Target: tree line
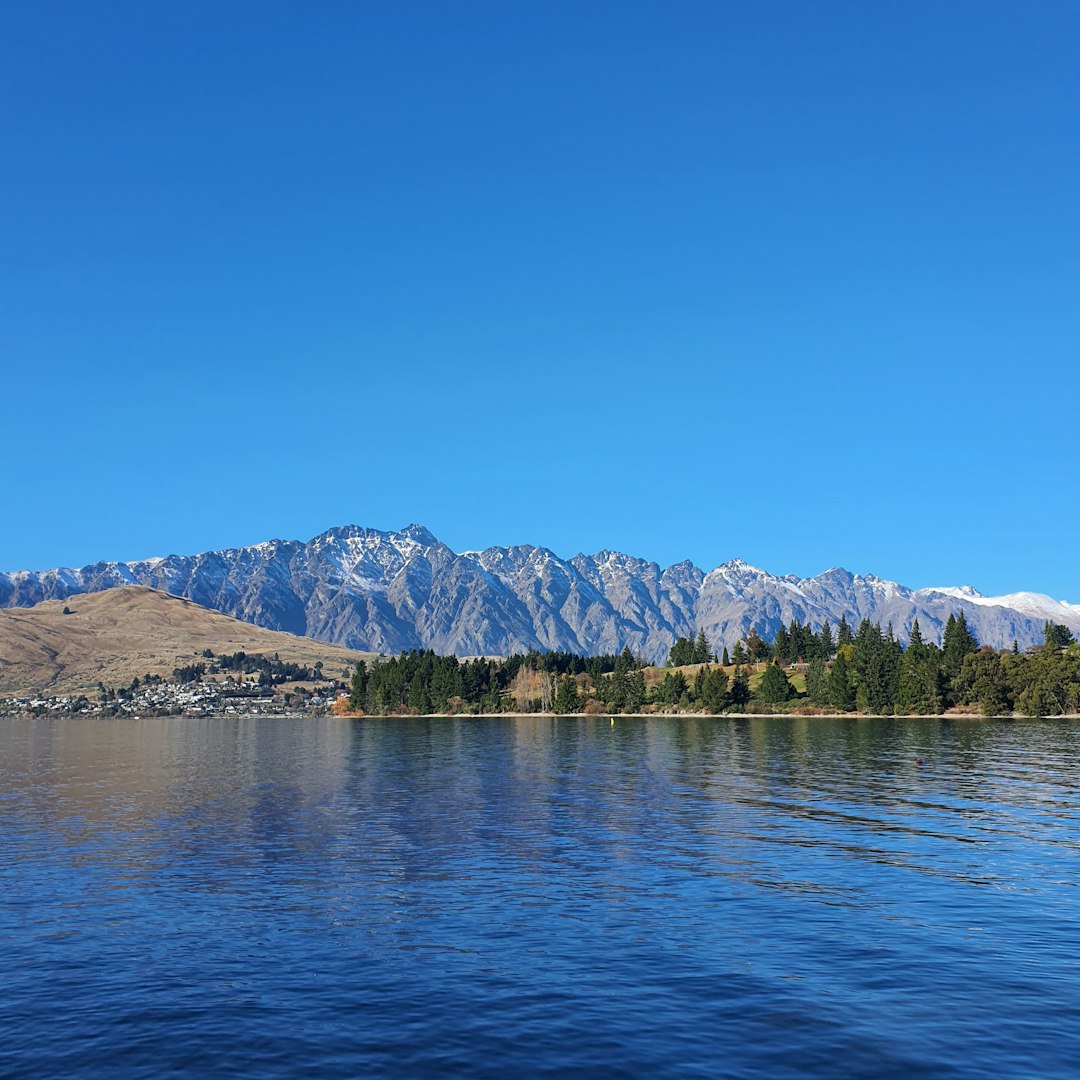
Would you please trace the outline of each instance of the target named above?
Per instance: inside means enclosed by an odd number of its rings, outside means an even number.
[[[906,648],[901,646],[890,623],[885,630],[864,618],[854,633],[843,617],[834,635],[827,622],[818,633],[796,622],[780,628],[771,647],[753,630],[733,648],[731,657],[737,676],[746,662],[768,664],[750,700],[775,706],[800,698],[812,705],[837,711],[879,714],[936,714],[957,706],[975,706],[985,715],[1002,715],[1019,712],[1029,715],[1059,715],[1080,710],[1080,649],[1068,628],[1048,621],[1044,626],[1044,645],[1022,654],[1014,641],[1011,651],[981,647],[962,613],[948,617],[941,645],[924,640],[916,618]],[[784,669],[800,662],[805,669],[805,691],[796,691]],[[677,642],[671,652],[672,659],[685,654]]]
[[[760,707],[791,709],[803,704],[830,711],[878,714],[937,714],[955,706],[977,707],[986,715],[1059,715],[1080,710],[1080,647],[1066,628],[1047,622],[1043,646],[1025,653],[981,647],[962,613],[948,618],[941,646],[923,639],[917,619],[905,649],[892,630],[864,619],[854,632],[843,617],[834,631],[827,623],[817,632],[794,621],[767,644],[753,629],[718,661],[704,633],[676,641],[670,652],[668,669],[647,679],[644,662],[629,651],[586,658],[570,653],[529,652],[502,659],[460,659],[419,649],[385,660],[357,663],[349,688],[349,709],[370,714],[538,712],[548,713],[670,711],[717,713]],[[806,685],[795,687],[788,672],[796,664]],[[681,670],[696,664],[694,673]]]

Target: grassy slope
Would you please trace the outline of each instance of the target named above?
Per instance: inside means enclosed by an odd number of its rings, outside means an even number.
[[[647,687],[661,684],[666,673],[680,671],[691,685],[695,676],[703,665],[688,665],[677,668],[667,667],[645,667],[644,672]],[[805,692],[805,671],[785,669],[785,673],[793,686],[801,693]],[[756,689],[767,666],[766,664],[746,665],[750,675],[750,690]],[[723,667],[730,680],[734,674],[734,665]]]
[[[34,690],[54,694],[91,690],[99,681],[111,687],[129,684],[134,677],[149,673],[170,676],[174,668],[194,661],[207,647],[217,655],[238,652],[278,654],[281,659],[311,666],[321,660],[327,674],[338,678],[358,660],[372,655],[254,626],[178,597],[138,585],[40,603],[35,608],[0,609],[0,693],[12,694]],[[61,614],[66,605],[72,613]]]

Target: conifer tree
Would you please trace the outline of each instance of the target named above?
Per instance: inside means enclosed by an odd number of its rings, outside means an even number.
[[[668,666],[679,667],[693,663],[694,644],[689,638],[679,637],[672,646],[669,653]]]
[[[856,706],[861,711],[869,711],[878,715],[884,715],[893,711],[890,651],[887,640],[877,625],[872,624],[864,617],[855,636],[852,664],[856,694]]]
[[[724,667],[731,666],[731,661],[726,644],[723,649],[722,659],[721,662]]]
[[[709,644],[703,628],[699,630],[694,644],[691,663],[698,664],[704,664],[709,663],[712,658]]]
[[[978,651],[979,643],[968,627],[965,614],[961,612],[958,616],[950,615],[945,628],[942,647],[944,668],[947,676],[951,679],[957,676],[962,665],[964,656]]]
[[[906,714],[932,715],[941,712],[939,657],[938,649],[924,642],[917,617],[913,624],[907,648],[900,659],[896,703],[897,711]]]
[[[958,697],[966,703],[978,704],[983,716],[998,716],[1011,714],[1012,708],[1009,699],[1005,670],[999,655],[991,650],[982,650],[976,653],[970,653],[965,656],[957,680]]]
[[[576,682],[573,676],[567,675],[562,677],[559,683],[552,710],[557,714],[568,714],[578,712],[582,706]]]
[[[721,712],[726,703],[728,684],[728,675],[720,668],[706,668],[700,698],[701,704],[705,711],[715,714]]]
[[[1057,648],[1066,648],[1075,642],[1074,636],[1069,628],[1063,625],[1047,621],[1044,625],[1044,644],[1051,645]]]
[[[826,665],[824,660],[819,654],[811,660],[807,669],[806,682],[807,695],[812,704],[819,705],[828,705],[827,678]]]
[[[835,650],[830,624],[826,620],[822,627],[819,637],[819,646],[822,659],[826,660],[830,660]]]
[[[749,676],[744,667],[736,666],[732,680],[728,698],[732,706],[739,707],[746,705],[750,699]]]
[[[853,711],[856,703],[855,691],[851,681],[849,666],[844,654],[840,651],[835,659],[827,680],[829,705],[841,712]]]
[[[357,711],[363,708],[366,702],[367,672],[367,664],[361,660],[357,662],[351,681],[349,701],[351,710]]]
[[[837,633],[836,648],[838,649],[844,645],[853,644],[854,638],[851,629],[846,619],[846,614],[842,614]]]
[[[792,689],[786,674],[776,661],[766,667],[754,696],[763,703],[775,704],[787,701],[791,695]]]
[[[781,663],[786,663],[790,662],[792,649],[791,637],[785,627],[781,624],[776,633],[773,644],[773,655],[776,660]]]
[[[752,627],[745,638],[747,651],[752,662],[757,662],[770,656],[770,647],[759,635],[756,629]]]

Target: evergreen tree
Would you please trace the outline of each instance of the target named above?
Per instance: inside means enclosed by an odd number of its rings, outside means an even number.
[[[958,617],[950,613],[944,632],[942,650],[944,667],[947,676],[951,679],[956,677],[962,665],[964,656],[978,651],[979,645],[978,641],[968,628],[965,615],[961,612]]]
[[[689,638],[679,637],[672,646],[669,653],[668,666],[679,667],[688,665],[694,662],[694,644]]]
[[[726,704],[728,684],[728,675],[720,668],[706,668],[700,696],[701,705],[705,711],[715,714],[721,712]]]
[[[1074,643],[1074,636],[1069,628],[1063,625],[1047,621],[1044,625],[1044,643],[1059,648],[1065,648]]]
[[[830,624],[826,621],[822,626],[819,637],[819,650],[823,660],[830,660],[835,650]]]
[[[582,705],[576,682],[573,676],[565,675],[560,679],[553,707],[554,714],[570,714],[579,712]]]
[[[924,641],[917,617],[913,623],[908,646],[900,660],[898,673],[897,710],[905,714],[933,715],[941,711],[940,677],[937,647],[928,646]]]
[[[756,663],[761,660],[769,658],[771,651],[769,646],[759,635],[756,629],[752,627],[745,638],[747,651],[751,660]]]
[[[998,716],[1011,714],[1012,710],[1005,671],[1001,658],[996,652],[988,649],[965,655],[957,681],[958,696],[963,703],[978,704],[984,716]]]
[[[709,643],[703,629],[699,629],[694,645],[693,650],[691,663],[698,664],[707,664],[712,660],[712,656]]]
[[[961,694],[957,682],[965,656],[978,651],[979,645],[977,640],[968,628],[965,615],[961,612],[958,617],[950,614],[944,631],[942,650],[942,667],[946,693],[944,703],[948,707],[960,701]]]
[[[660,687],[660,700],[668,704],[679,704],[687,694],[690,687],[681,671],[666,673]]]
[[[819,654],[811,660],[807,669],[806,682],[807,695],[812,704],[819,705],[828,705],[828,694],[826,664]]]
[[[731,666],[731,661],[727,647],[724,645],[723,652],[721,662],[724,667]]]
[[[741,640],[735,644],[731,657],[731,662],[737,667],[745,665],[749,659],[745,648]]]
[[[782,624],[781,624],[776,633],[773,644],[773,655],[776,660],[781,663],[790,663],[792,655],[792,647],[791,636]]]
[[[855,690],[852,684],[850,671],[848,663],[843,652],[838,652],[827,680],[828,704],[839,711],[846,712],[854,710],[856,702]]]
[[[423,678],[421,671],[417,670],[410,681],[409,688],[409,706],[422,714],[428,714],[431,710],[431,704],[428,692],[428,686]]]
[[[730,704],[734,707],[741,707],[746,705],[750,699],[749,676],[744,667],[736,666],[733,676],[728,697]]]
[[[1054,644],[1046,644],[1030,656],[1015,658],[1013,662],[1017,670],[1019,689],[1016,699],[1018,709],[1028,716],[1056,716],[1080,710],[1080,650],[1073,649],[1063,650]]]
[[[837,633],[836,650],[845,645],[853,644],[854,638],[850,627],[846,619],[846,614],[842,614]]]
[[[761,702],[772,704],[784,702],[788,700],[792,693],[792,689],[786,674],[779,665],[775,662],[766,667],[756,691],[755,697]]]
[[[879,626],[872,624],[864,617],[855,636],[852,664],[856,694],[856,706],[861,711],[868,711],[878,715],[885,715],[893,711],[893,689],[891,649]]]

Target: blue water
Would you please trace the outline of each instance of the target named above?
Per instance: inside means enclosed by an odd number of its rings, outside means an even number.
[[[1080,1077],[1080,725],[1074,722],[529,718],[310,721],[252,720],[0,720],[0,1074],[6,1077],[463,1075],[874,1077]]]

